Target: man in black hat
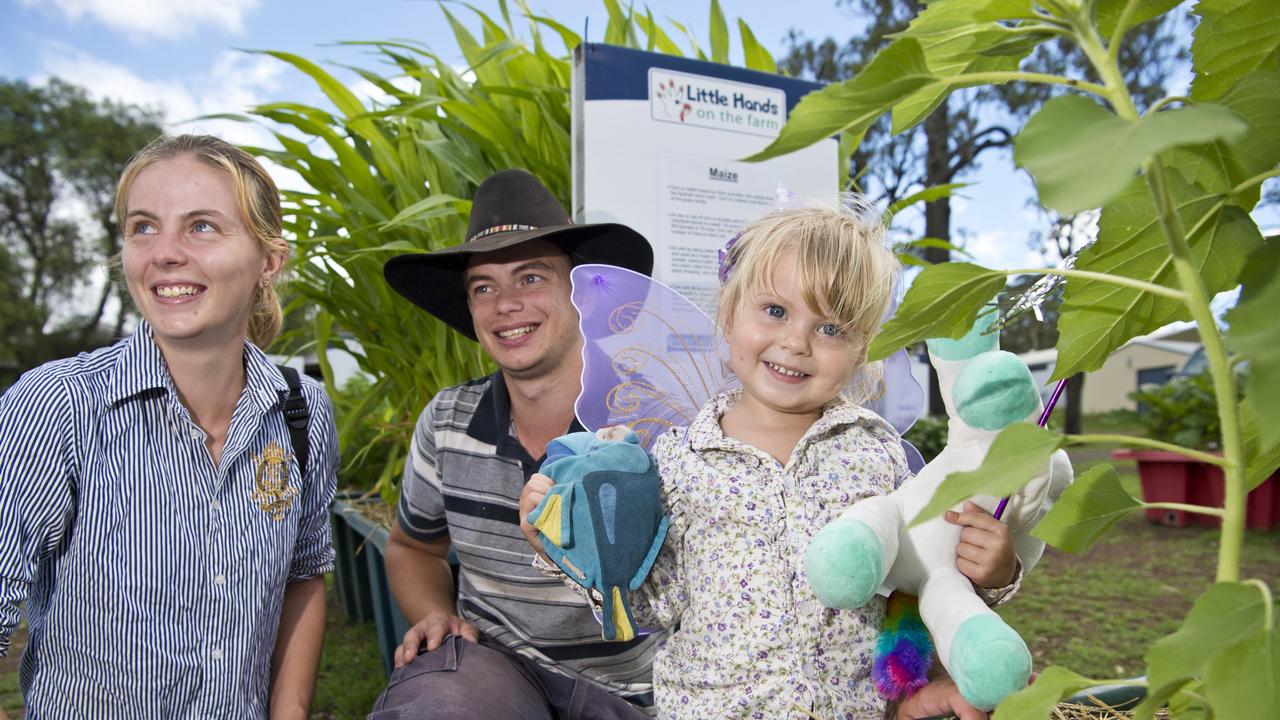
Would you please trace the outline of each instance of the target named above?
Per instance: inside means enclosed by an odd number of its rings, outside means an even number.
[[[478,341],[500,371],[440,392],[427,406],[417,424],[406,465],[397,517],[385,549],[388,578],[397,602],[411,626],[395,656],[396,672],[370,718],[531,718],[574,717],[613,718],[644,717],[651,704],[651,657],[664,632],[621,643],[605,643],[587,602],[557,579],[535,569],[520,506],[521,489],[540,465],[549,440],[578,429],[573,407],[580,387],[582,341],[570,295],[570,269],[581,262],[613,264],[648,274],[653,265],[653,251],[643,236],[619,224],[574,225],[550,192],[528,172],[508,169],[487,178],[476,191],[465,243],[432,253],[395,256],[385,266],[385,277],[393,288],[458,331]],[[460,564],[456,592],[447,559],[451,546]]]

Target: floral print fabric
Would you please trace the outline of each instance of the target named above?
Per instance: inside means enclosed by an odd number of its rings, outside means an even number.
[[[718,419],[738,400],[740,390],[710,400],[687,429],[677,428],[660,437],[652,450],[662,477],[664,505],[672,523],[653,570],[632,602],[639,624],[679,628],[658,651],[654,668],[655,698],[660,718],[809,718],[880,718],[887,704],[876,693],[870,677],[872,656],[884,613],[884,599],[878,596],[860,609],[842,611],[825,608],[808,587],[802,558],[812,536],[857,500],[891,492],[909,473],[897,434],[888,423],[870,411],[837,399],[801,439],[785,467],[762,451],[724,436]]]

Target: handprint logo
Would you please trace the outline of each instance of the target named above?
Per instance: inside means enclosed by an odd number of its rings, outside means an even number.
[[[684,122],[688,114],[692,109],[688,103],[683,101],[682,94],[683,86],[677,86],[675,79],[670,79],[665,83],[659,82],[656,96],[667,118],[676,118],[680,122]]]

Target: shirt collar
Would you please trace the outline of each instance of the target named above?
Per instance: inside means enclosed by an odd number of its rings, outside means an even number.
[[[264,413],[280,405],[288,391],[288,385],[280,371],[265,353],[246,338],[244,342],[244,359],[246,375],[246,392]]]
[[[483,443],[495,446],[497,454],[531,463],[535,465],[539,463],[530,457],[511,431],[512,425],[509,394],[502,371],[498,371],[489,376],[489,383],[476,407],[476,411],[467,427],[468,436]],[[584,429],[575,416],[566,433],[580,432]]]
[[[141,320],[133,334],[122,341],[122,348],[116,360],[108,386],[108,401],[113,404],[151,390],[173,391],[172,380],[163,356],[154,339],[153,329],[147,321]],[[244,343],[244,358],[246,374],[246,394],[265,412],[280,404],[289,387],[280,373],[262,351],[246,339]]]
[[[166,363],[154,339],[152,329],[147,321],[142,320],[130,336],[121,341],[121,348],[111,372],[108,388],[107,399],[112,404],[154,389],[169,390],[172,386]]]
[[[509,398],[501,370],[488,376],[488,386],[485,390],[468,425],[467,435],[486,444],[497,445],[502,436],[506,434],[510,423]]]
[[[687,440],[691,449],[697,452],[712,450],[729,450],[741,445],[725,435],[719,423],[720,418],[741,399],[742,388],[735,388],[718,395],[702,407],[687,431]],[[808,429],[797,445],[798,449],[848,425],[867,422],[870,418],[883,423],[872,411],[851,403],[840,397],[827,406],[818,421]]]

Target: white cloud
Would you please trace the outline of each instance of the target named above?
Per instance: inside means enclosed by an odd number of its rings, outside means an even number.
[[[162,113],[167,131],[175,133],[188,132],[213,134],[232,143],[273,147],[277,145],[269,130],[258,124],[216,119],[196,119],[200,116],[223,113],[244,113],[248,108],[271,99],[281,87],[285,64],[273,58],[227,50],[218,55],[207,72],[179,77],[143,77],[129,69],[63,44],[48,44],[42,55],[42,64],[48,76],[55,76],[86,89],[96,99],[109,99],[155,109]],[[280,187],[301,188],[306,187],[296,173],[268,163],[268,168]],[[32,78],[37,84],[45,78]]]
[[[183,37],[206,25],[217,27],[238,35],[243,34],[245,15],[258,6],[258,0],[21,0],[25,6],[53,7],[75,23],[87,17],[119,32],[170,38]]]
[[[958,240],[953,238],[953,242],[961,247],[975,259],[978,264],[995,269],[1017,269],[1043,267],[1045,262],[1037,251],[1029,247],[1025,231],[999,229],[975,234],[966,234]]]

